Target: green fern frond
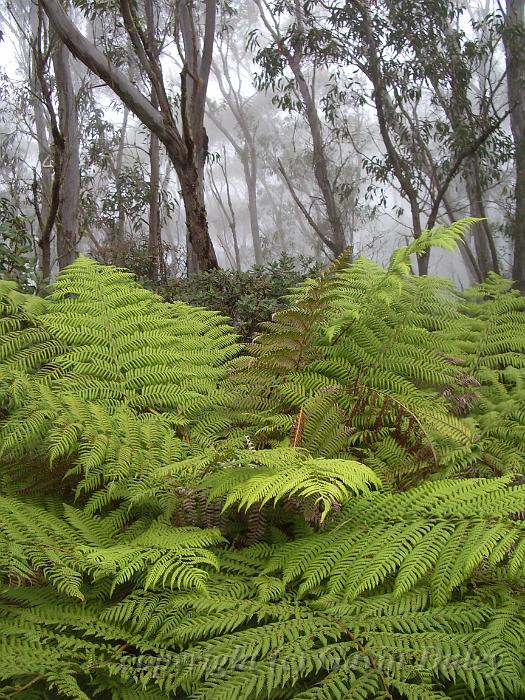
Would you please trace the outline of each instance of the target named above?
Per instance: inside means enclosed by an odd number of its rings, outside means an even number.
[[[115,530],[110,518],[100,519],[65,505],[63,519],[52,511],[14,498],[0,497],[0,573],[5,581],[32,582],[41,580],[49,583],[66,595],[84,599],[85,580],[109,579],[111,586],[110,592],[133,579],[146,588],[161,586],[168,588],[204,588],[210,571],[217,570],[219,566],[217,558],[209,549],[223,541],[219,531],[210,529],[175,528],[153,523],[135,533],[131,530],[120,534]]]
[[[247,510],[256,504],[260,507],[271,501],[275,504],[280,500],[293,496],[303,499],[312,498],[321,509],[320,523],[324,521],[333,503],[343,503],[352,495],[365,492],[372,488],[380,487],[380,482],[371,469],[355,461],[332,459],[313,459],[304,451],[290,448],[241,453],[233,462],[223,464],[221,470],[203,482],[203,486],[211,488],[209,499],[226,496],[223,511],[235,504],[240,509]]]
[[[393,484],[411,475],[439,469],[441,455],[474,442],[472,426],[453,411],[458,404],[475,400],[479,380],[469,375],[463,359],[459,333],[455,338],[449,330],[459,328],[462,313],[458,294],[447,281],[408,277],[395,266],[412,253],[401,251],[387,271],[362,258],[348,266],[341,262],[317,283],[305,286],[293,299],[292,308],[276,315],[250,347],[253,356],[234,376],[231,395],[236,405],[258,418],[250,431],[259,437],[258,447],[274,446],[284,439],[282,432],[259,432],[264,423],[276,425],[276,416],[294,420],[301,411],[305,416],[305,426],[316,425],[318,430],[306,430],[300,444],[317,456],[330,457],[351,456],[364,463],[377,464],[376,453],[381,449],[383,472]],[[454,241],[471,222],[466,220],[452,230],[441,230],[424,235],[419,247],[431,245],[434,239],[445,246]],[[401,463],[413,465],[397,475],[400,448],[402,452]],[[384,447],[395,444],[394,450],[389,452]]]
[[[265,569],[267,573],[283,572],[283,580],[287,585],[297,580],[301,596],[324,584],[331,594],[352,599],[389,581],[394,581],[394,595],[403,595],[421,582],[430,578],[433,604],[445,605],[453,591],[481,566],[495,567],[506,561],[510,577],[523,575],[525,560],[525,524],[512,519],[512,514],[525,506],[525,486],[509,486],[509,478],[492,480],[470,480],[427,483],[404,494],[377,494],[350,500],[326,532],[314,535],[283,545],[276,550]]]
[[[428,252],[432,247],[436,247],[452,251],[457,250],[458,243],[475,223],[479,222],[480,218],[467,217],[452,224],[446,227],[439,227],[429,230],[424,231],[408,245],[400,248],[395,251],[392,256],[388,268],[389,272],[399,275],[408,275],[410,272],[410,255],[421,255]]]

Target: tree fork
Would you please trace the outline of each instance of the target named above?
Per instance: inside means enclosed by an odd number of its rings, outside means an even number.
[[[112,63],[110,59],[83,35],[72,22],[58,0],[40,0],[54,30],[75,57],[107,84],[122,101],[148,129],[153,132],[164,145],[168,155],[179,177],[186,213],[188,249],[188,257],[194,260],[193,266],[200,270],[210,270],[218,267],[216,255],[209,234],[207,218],[202,193],[202,185],[199,181],[195,159],[188,157],[194,147],[194,143],[187,143],[177,126],[173,115],[170,111],[156,109],[148,98]],[[195,114],[200,108],[202,103],[202,116],[204,112],[203,87],[207,84],[207,77],[203,76],[199,94],[191,111],[195,123],[199,121],[201,114]],[[206,55],[203,59],[203,70],[208,68],[211,49],[208,45]],[[148,73],[155,73],[155,77],[158,82],[158,66],[150,66]],[[208,42],[213,41],[213,33],[208,25],[206,33]],[[208,7],[207,19],[213,14]],[[189,184],[194,183],[196,189],[192,191]],[[213,4],[213,0],[208,0],[207,5]],[[193,133],[197,132],[194,125]]]

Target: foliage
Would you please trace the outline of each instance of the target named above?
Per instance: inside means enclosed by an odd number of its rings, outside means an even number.
[[[36,261],[30,237],[27,230],[27,223],[8,199],[0,196],[0,278],[17,280],[25,288],[34,286],[35,268]]]
[[[148,236],[135,233],[131,235],[126,235],[122,241],[114,240],[98,246],[92,253],[93,258],[104,264],[108,264],[127,269],[135,275],[140,284],[149,289],[162,292],[163,288],[157,289],[158,281],[153,282],[151,278],[152,260],[148,245]],[[161,250],[162,259],[159,266],[162,271],[162,279],[185,273],[185,252],[179,247],[163,242]]]
[[[46,300],[21,294],[12,282],[0,282],[0,577],[0,677],[5,698],[183,698],[230,699],[284,698],[435,699],[522,698],[525,694],[525,588],[525,461],[520,446],[523,385],[523,299],[496,276],[462,296],[448,282],[409,276],[409,256],[427,246],[453,247],[470,222],[464,220],[450,229],[439,229],[395,253],[386,271],[362,259],[349,265],[344,255],[317,279],[302,283],[244,354],[226,322],[216,313],[162,300],[136,285],[131,274],[83,258],[62,272]]]
[[[258,447],[277,444],[297,425],[295,443],[323,457],[339,457],[351,448],[352,454],[373,468],[380,476],[398,487],[409,485],[426,473],[439,470],[449,458],[456,460],[463,449],[470,455],[475,439],[472,425],[457,415],[459,407],[473,402],[478,379],[465,370],[461,342],[465,321],[456,291],[444,280],[408,275],[410,256],[427,245],[450,245],[470,223],[468,219],[447,230],[437,229],[395,253],[387,271],[363,258],[348,267],[345,254],[321,276],[319,283],[307,283],[296,292],[290,307],[279,313],[250,347],[254,358],[246,360],[233,388],[237,406],[243,406],[252,422],[252,437]]]
[[[319,266],[312,259],[300,257],[296,259],[283,253],[279,259],[260,267],[255,266],[249,271],[214,270],[210,272],[191,275],[189,278],[175,278],[158,292],[169,300],[179,299],[190,304],[213,309],[230,318],[237,333],[245,340],[250,340],[261,322],[270,320],[273,314],[285,305],[283,298],[290,287],[294,287],[306,278],[318,274]]]

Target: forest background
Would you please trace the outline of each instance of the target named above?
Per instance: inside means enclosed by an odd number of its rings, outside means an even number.
[[[412,260],[414,272],[446,274],[462,287],[482,281],[491,270],[511,276],[525,290],[525,117],[524,2],[399,1],[395,2],[274,2],[164,1],[74,2],[9,0],[1,5],[3,70],[0,75],[0,220],[1,272],[39,290],[82,251],[101,261],[126,266],[171,298],[175,295],[202,303],[228,286],[228,295],[244,295],[248,277],[217,277],[214,292],[193,283],[191,295],[182,279],[189,273],[225,268],[237,271],[268,266],[269,275],[250,280],[248,311],[269,293],[279,297],[287,285],[350,247],[382,264],[396,247],[418,237],[423,229],[471,216],[480,218],[453,259],[441,251]],[[225,298],[220,310],[236,315]]]

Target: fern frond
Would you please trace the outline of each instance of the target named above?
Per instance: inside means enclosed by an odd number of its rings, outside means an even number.
[[[424,580],[430,578],[434,605],[444,605],[454,590],[482,565],[495,567],[506,560],[511,575],[523,575],[525,560],[525,526],[511,517],[517,508],[525,507],[525,486],[509,486],[509,478],[491,480],[467,480],[463,482],[429,482],[404,494],[379,494],[353,499],[346,504],[334,523],[321,535],[316,534],[278,547],[265,569],[267,573],[283,572],[283,581],[288,584],[298,580],[300,594],[304,595],[325,583],[332,594],[351,600],[391,579],[394,583],[394,595],[403,595]],[[490,558],[496,547],[498,554]]]
[[[345,502],[349,496],[367,491],[371,488],[380,486],[380,482],[372,470],[360,463],[353,461],[331,459],[312,459],[307,453],[296,448],[283,448],[240,454],[236,460],[223,464],[221,470],[203,482],[203,486],[211,488],[209,499],[226,496],[223,511],[235,504],[240,509],[247,510],[256,504],[260,507],[271,501],[276,502],[290,496],[297,496],[302,499],[313,498],[321,509],[321,523],[326,518],[332,504]]]

